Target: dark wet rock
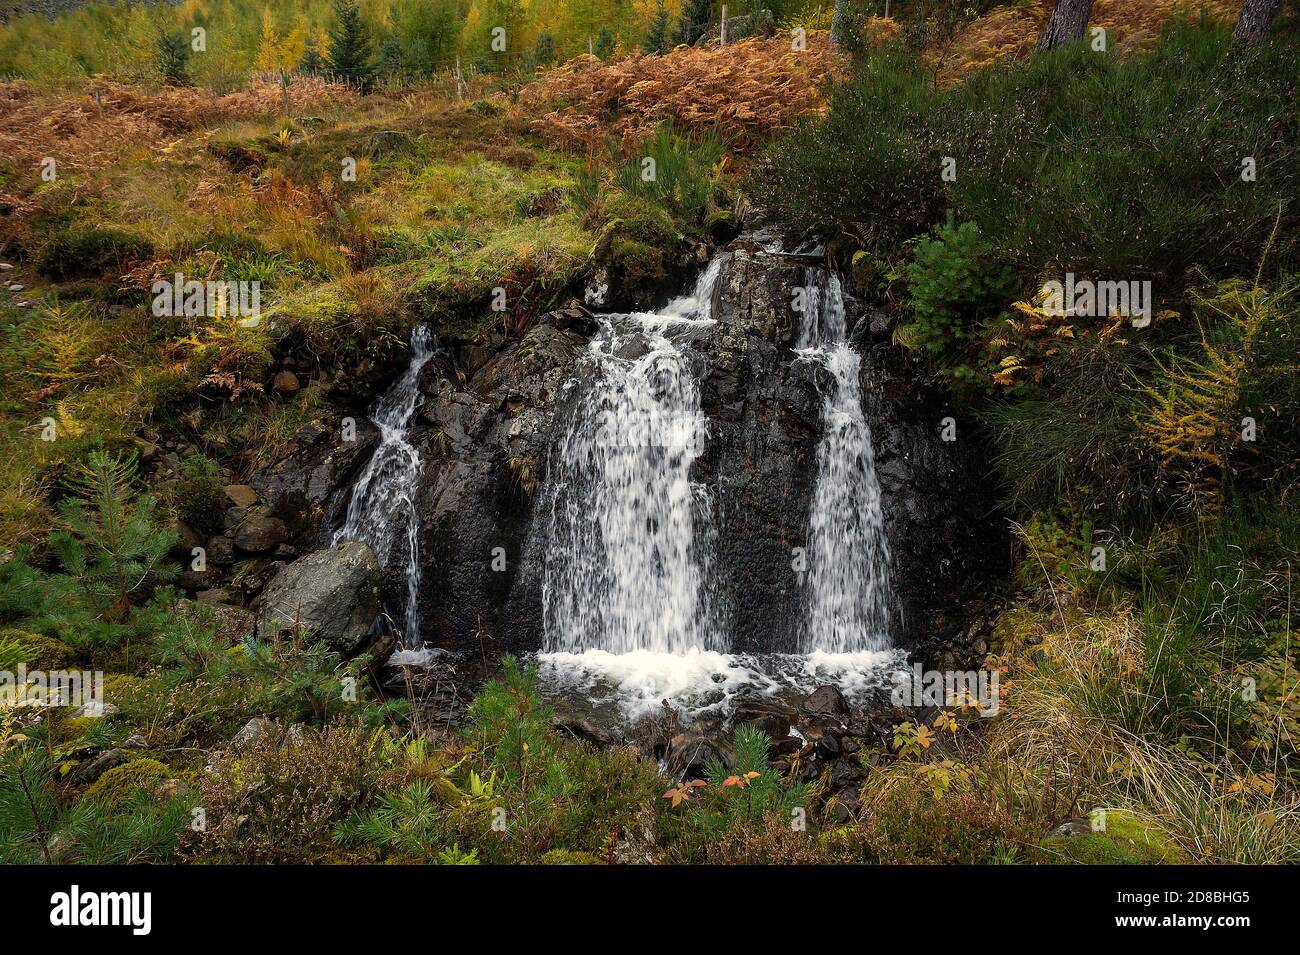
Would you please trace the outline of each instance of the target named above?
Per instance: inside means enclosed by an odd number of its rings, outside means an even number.
[[[246,553],[261,554],[273,550],[287,540],[288,532],[284,521],[267,513],[264,508],[249,508],[243,515],[237,527],[233,529],[232,538],[236,548]]]
[[[668,774],[677,781],[704,778],[707,767],[713,761],[720,762],[725,768],[730,768],[734,761],[734,751],[725,735],[710,727],[693,727],[675,735],[669,742],[664,760]]]
[[[82,785],[88,785],[94,782],[110,770],[126,763],[129,759],[129,754],[120,748],[113,748],[102,753],[73,772],[73,781]]]
[[[338,547],[309,554],[284,567],[265,589],[258,618],[258,632],[265,638],[286,630],[303,629],[314,639],[322,640],[332,649],[344,655],[352,655],[358,650],[381,606],[382,573],[371,547],[361,542],[347,542]]]
[[[787,737],[796,714],[793,707],[781,700],[769,699],[742,699],[735,704],[732,716],[732,726],[749,725],[760,729],[772,739]]]
[[[829,716],[841,720],[847,719],[850,715],[850,708],[848,703],[837,687],[830,685],[823,685],[814,690],[801,703],[801,707],[807,714]]]
[[[373,451],[378,432],[362,410],[318,417],[298,430],[285,456],[256,470],[250,478],[250,485],[267,504],[271,514],[284,522],[291,538],[301,545],[310,547],[324,544],[346,510],[353,483]]]
[[[235,562],[234,541],[230,536],[223,534],[209,538],[206,545],[206,559],[208,563],[224,566]]]
[[[610,732],[587,719],[565,714],[557,714],[551,724],[553,728],[562,734],[588,743],[600,747],[614,746],[618,739]]]

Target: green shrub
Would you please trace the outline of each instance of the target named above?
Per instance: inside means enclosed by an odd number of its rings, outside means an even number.
[[[162,782],[172,775],[170,769],[159,761],[149,758],[140,758],[110,769],[88,787],[84,795],[85,799],[98,802],[112,810],[118,810],[125,804],[142,798],[151,797],[156,793]]]
[[[82,278],[97,278],[112,269],[118,269],[133,259],[144,259],[153,256],[153,249],[148,241],[119,229],[76,224],[57,231],[42,248],[37,265],[40,273],[55,281]]]
[[[175,498],[179,518],[201,533],[210,533],[219,529],[222,521],[225,483],[222,479],[216,464],[200,454],[194,453],[187,456],[182,463],[175,488]]]
[[[1300,176],[1300,133],[1293,120],[1294,78],[1300,71],[1300,41],[1282,32],[1255,50],[1227,55],[1228,33],[1216,28],[1175,25],[1151,51],[1124,57],[1095,53],[1085,43],[980,70],[954,89],[936,91],[918,65],[890,52],[870,59],[860,77],[833,93],[827,118],[813,120],[779,144],[751,176],[751,189],[776,218],[796,228],[840,229],[867,239],[905,240],[927,229],[948,207],[960,221],[973,221],[1027,276],[1049,269],[1124,279],[1169,279],[1213,252],[1216,268],[1226,273],[1250,265],[1282,209],[1282,235],[1292,242],[1300,210],[1293,201]],[[1251,156],[1260,164],[1257,182],[1241,181],[1242,159]],[[946,156],[957,160],[955,180],[944,182],[940,175]]]
[[[913,259],[908,268],[909,293],[912,321],[901,330],[910,347],[923,351],[941,363],[943,372],[954,378],[987,383],[989,378],[977,369],[970,369],[954,354],[988,318],[1010,304],[1009,300],[1016,288],[1015,276],[1009,268],[996,261],[992,245],[972,222],[955,225],[950,217],[946,224],[937,228],[933,238],[923,236],[917,241]]]

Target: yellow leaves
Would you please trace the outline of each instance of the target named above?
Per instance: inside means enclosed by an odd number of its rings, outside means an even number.
[[[665,792],[662,798],[671,800],[671,808],[676,808],[691,798],[692,791],[699,788],[703,788],[706,784],[703,780],[692,780],[681,784]]]
[[[741,775],[733,775],[728,777],[724,782],[724,786],[729,787],[736,787],[742,789],[746,788],[752,780],[759,778],[761,774],[755,771],[751,771]]]
[[[941,732],[945,730],[953,734],[957,733],[958,725],[952,712],[948,710],[941,710],[934,718],[932,722],[935,729]]]

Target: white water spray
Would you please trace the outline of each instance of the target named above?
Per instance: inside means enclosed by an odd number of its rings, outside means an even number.
[[[584,651],[678,653],[721,649],[706,590],[709,545],[712,535],[705,489],[691,482],[691,466],[701,452],[708,429],[700,407],[699,387],[683,343],[711,323],[711,299],[723,259],[717,258],[703,273],[691,294],[675,299],[660,312],[605,316],[588,354],[596,372],[558,449],[552,470],[555,492],[544,594],[546,650],[572,653]]]
[[[883,521],[880,490],[875,470],[870,430],[862,410],[859,377],[861,358],[847,342],[842,292],[837,275],[818,269],[806,270],[808,296],[798,343],[802,358],[822,364],[832,380],[823,395],[822,428],[817,450],[818,475],[810,510],[807,584],[808,614],[801,649],[806,653],[852,654],[890,647],[890,553]]]
[[[419,452],[407,441],[410,423],[419,400],[418,378],[423,367],[434,355],[433,335],[427,326],[419,325],[412,332],[410,362],[405,372],[376,403],[370,417],[380,432],[380,441],[365,470],[355,485],[344,525],[334,534],[333,545],[349,540],[362,541],[370,545],[381,565],[386,567],[401,534],[406,536],[405,567],[406,596],[403,625],[404,644],[408,648],[419,648],[418,601],[421,574],[418,543],[419,524],[415,509],[415,496],[420,466]]]

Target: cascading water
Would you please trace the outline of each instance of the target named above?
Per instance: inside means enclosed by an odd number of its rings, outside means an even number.
[[[669,698],[684,718],[723,710],[737,693],[804,693],[830,679],[852,699],[880,690],[899,655],[889,651],[889,561],[867,423],[862,412],[858,382],[859,357],[846,342],[844,308],[837,278],[823,269],[809,269],[798,360],[819,362],[829,373],[818,452],[818,479],[809,522],[808,614],[800,654],[732,654],[723,624],[713,610],[711,562],[716,536],[707,489],[692,481],[691,469],[704,449],[709,427],[701,409],[698,376],[705,357],[688,346],[712,328],[711,303],[724,258],[712,261],[691,292],[654,314],[606,315],[589,349],[590,371],[569,426],[550,462],[548,481],[553,495],[543,594],[546,651],[538,656],[545,683],[568,699],[599,709],[612,704],[630,718],[657,710]]]
[[[398,539],[405,533],[406,540],[404,573],[406,586],[402,641],[407,649],[418,649],[421,645],[418,622],[418,598],[421,572],[418,545],[419,524],[415,508],[415,495],[420,464],[419,453],[407,440],[410,423],[419,399],[418,381],[420,372],[435,353],[433,336],[428,326],[418,324],[412,333],[410,362],[405,372],[377,402],[370,416],[380,433],[380,442],[354,488],[344,524],[334,535],[333,542],[362,541],[370,545],[381,565],[387,567]]]
[[[697,381],[681,342],[709,323],[710,300],[723,260],[715,259],[688,295],[673,301],[660,312],[606,316],[588,351],[597,372],[558,448],[553,475],[555,492],[544,596],[547,650],[565,652],[587,651],[673,653],[719,649],[704,582],[708,564],[707,499],[705,490],[691,482],[690,468],[702,450],[706,432]]]
[[[859,377],[861,358],[847,341],[842,293],[837,275],[811,267],[805,271],[807,298],[798,344],[802,359],[819,362],[829,374],[830,384],[823,393],[822,428],[817,450],[818,475],[810,510],[807,584],[808,613],[801,646],[805,653],[848,654],[882,650],[890,646],[890,554],[884,524],[869,427],[862,410]]]

